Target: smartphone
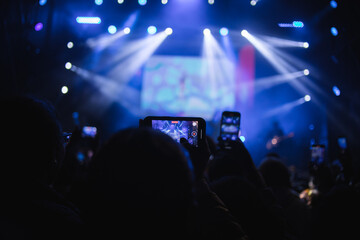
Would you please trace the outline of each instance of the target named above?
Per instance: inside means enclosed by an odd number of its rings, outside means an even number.
[[[93,126],[84,126],[82,129],[82,137],[88,137],[95,138],[95,137],[97,133],[97,128]]]
[[[220,138],[225,142],[234,141],[238,139],[239,137],[240,127],[241,115],[239,112],[231,111],[224,111],[222,114],[220,125]]]
[[[180,142],[180,138],[185,138],[192,146],[197,147],[199,146],[201,142],[205,141],[206,135],[206,123],[204,119],[199,117],[182,117],[160,116],[147,116],[143,121],[143,126],[150,127],[156,130],[158,130],[172,137],[175,141]]]
[[[325,157],[325,146],[320,144],[313,144],[311,147],[311,162],[316,165],[322,165],[320,164],[324,163]]]

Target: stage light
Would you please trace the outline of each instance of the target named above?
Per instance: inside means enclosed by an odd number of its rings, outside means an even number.
[[[208,3],[211,5],[213,5],[215,1],[216,0],[208,0]]]
[[[139,5],[143,6],[147,4],[147,0],[138,0]]]
[[[243,142],[245,142],[245,140],[246,140],[244,136],[240,136],[240,140]]]
[[[168,3],[168,0],[161,0],[161,3],[165,5],[166,4]]]
[[[125,29],[123,30],[125,34],[129,34],[131,31],[132,30],[128,27],[125,27],[127,28],[123,28]]]
[[[117,0],[118,4],[123,4],[124,2],[124,0],[118,0],[118,2]]]
[[[337,36],[338,35],[338,31],[336,27],[332,27],[331,29],[331,33],[333,36]]]
[[[293,21],[292,25],[294,26],[292,27],[299,28],[303,28],[304,27],[304,23],[300,21]]]
[[[101,19],[98,17],[77,17],[76,20],[79,24],[99,24],[101,23]]]
[[[151,35],[155,34],[157,32],[157,28],[154,26],[150,26],[147,28],[147,32]]]
[[[71,41],[67,43],[67,48],[71,49],[71,47],[72,49],[74,45],[73,42],[71,42]]]
[[[36,24],[34,28],[36,32],[37,31],[41,31],[43,28],[43,23],[40,22]]]
[[[206,28],[203,30],[203,34],[206,36],[211,34],[211,33],[210,29]]]
[[[332,0],[331,2],[330,0],[330,6],[335,9],[335,7],[336,9],[338,5],[336,1]]]
[[[110,25],[108,28],[108,32],[111,34],[115,34],[117,32],[117,28],[113,25]]]
[[[226,28],[224,27],[220,29],[220,34],[223,36],[227,36],[229,32],[230,31]]]
[[[333,89],[333,93],[337,96],[340,96],[341,92],[339,88],[337,86],[333,86],[332,91]]]
[[[47,0],[39,0],[39,4],[40,6],[44,6],[47,2]]]
[[[250,3],[253,7],[254,6],[257,4],[257,1],[255,0],[251,0]]]
[[[61,89],[61,91],[63,94],[67,94],[68,92],[68,87],[67,86],[63,86]]]
[[[305,95],[304,98],[305,101],[308,102],[312,99],[311,98],[310,95]]]
[[[308,42],[304,42],[303,45],[304,48],[309,48],[309,43]]]
[[[69,62],[68,62],[65,64],[65,68],[69,70],[72,68],[72,64]]]
[[[171,35],[173,32],[172,28],[167,28],[166,27],[165,32],[167,35]]]
[[[311,72],[307,69],[303,69],[305,70],[303,72],[305,76],[308,76],[310,73]]]
[[[102,5],[103,4],[103,0],[95,0],[95,4],[98,5]]]
[[[242,30],[241,33],[242,36],[246,38],[247,37],[250,35],[247,30]]]

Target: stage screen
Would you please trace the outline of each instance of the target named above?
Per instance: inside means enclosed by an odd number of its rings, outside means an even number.
[[[232,109],[235,103],[234,86],[234,64],[226,58],[218,59],[212,59],[197,57],[171,56],[152,56],[145,65],[144,70],[141,97],[141,107],[146,115],[192,116],[201,117],[207,120],[211,120],[215,114],[226,109]]]

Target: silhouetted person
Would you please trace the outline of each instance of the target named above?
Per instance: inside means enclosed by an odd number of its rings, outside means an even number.
[[[80,209],[89,228],[90,236],[104,239],[124,237],[131,239],[227,239],[245,239],[245,236],[237,222],[230,215],[220,201],[216,201],[215,196],[207,187],[200,172],[192,169],[204,166],[203,160],[206,164],[208,156],[195,149],[190,149],[189,156],[192,158],[186,157],[184,148],[169,136],[161,132],[147,128],[128,128],[116,133],[100,147],[99,151],[91,163],[88,183],[83,189],[82,195],[83,199]],[[182,139],[184,146],[189,147]],[[196,158],[197,162],[192,162]]]
[[[56,177],[58,169],[63,159],[64,151],[62,131],[54,110],[51,105],[38,99],[23,97],[1,98],[0,105],[2,114],[0,121],[2,139],[0,177],[1,200],[0,211],[0,239],[62,239],[67,237],[76,236],[82,225],[77,208],[71,203],[67,201],[51,187]]]
[[[269,189],[267,188],[263,179],[256,168],[254,164],[251,156],[242,142],[239,139],[230,143],[231,149],[226,149],[222,148],[221,139],[219,143],[220,149],[216,153],[214,158],[209,164],[208,175],[211,189],[220,197],[231,213],[239,222],[250,239],[285,239],[285,228],[282,210]]]
[[[267,185],[272,191],[279,204],[283,207],[285,215],[286,225],[289,240],[290,239],[309,239],[310,218],[311,220],[310,210],[307,205],[305,201],[301,200],[298,193],[293,190],[289,171],[285,164],[281,160],[279,156],[273,155],[268,155],[259,166],[259,170],[265,181]]]

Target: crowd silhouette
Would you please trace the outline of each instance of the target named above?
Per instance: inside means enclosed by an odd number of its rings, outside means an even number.
[[[225,147],[221,139],[214,140],[208,137],[196,147],[191,146],[186,139],[176,142],[170,136],[147,127],[131,127],[117,131],[108,139],[100,142],[98,137],[83,137],[79,126],[72,132],[69,142],[65,141],[61,124],[52,105],[42,100],[29,97],[1,98],[2,115],[0,119],[3,137],[0,181],[2,193],[0,223],[0,239],[83,239],[87,238],[108,239],[243,239],[287,239],[291,240],[316,239],[359,239],[357,228],[359,224],[359,179],[349,169],[348,153],[344,153],[341,168],[334,164],[309,165],[309,184],[303,189],[294,188],[290,171],[278,154],[268,154],[257,167],[244,143],[239,138]]]

